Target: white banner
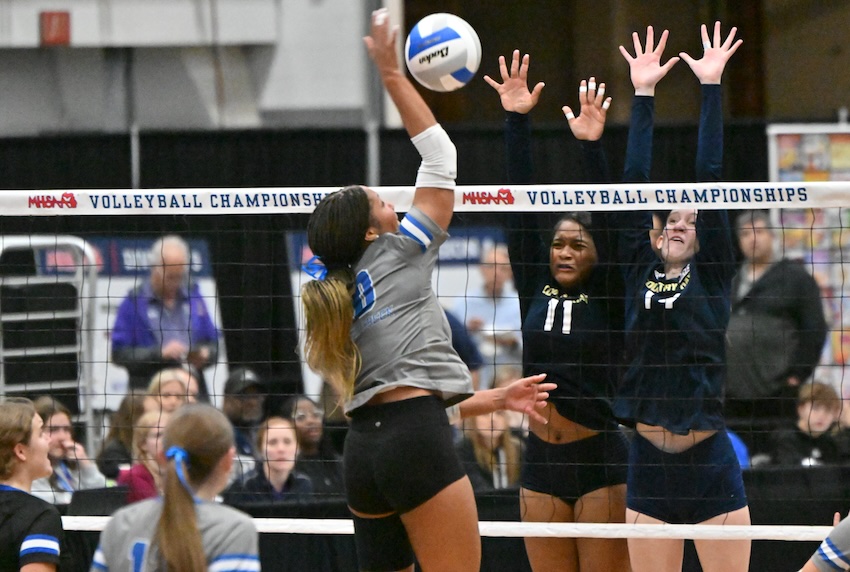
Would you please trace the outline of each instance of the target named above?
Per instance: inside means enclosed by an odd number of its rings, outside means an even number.
[[[529,185],[521,186],[497,185],[459,186],[455,192],[455,211],[460,212],[547,211],[558,212],[568,210],[601,211],[626,209],[635,210],[665,210],[680,208],[722,209],[817,208],[850,206],[850,183],[839,182],[822,182],[658,184],[558,185]],[[310,213],[324,196],[335,191],[336,187],[286,188],[114,190],[5,191],[0,194],[0,212],[7,216],[102,215],[247,214]],[[413,196],[413,187],[375,187],[383,199],[394,204],[398,211],[409,211]]]

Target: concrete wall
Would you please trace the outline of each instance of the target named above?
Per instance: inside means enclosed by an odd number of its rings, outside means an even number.
[[[764,73],[767,105],[766,116],[775,121],[801,119],[835,121],[839,108],[850,107],[850,50],[847,39],[850,28],[850,2],[844,0],[765,0],[765,20]]]
[[[361,40],[365,28],[367,0],[0,0],[0,136],[45,133],[70,130],[120,132],[135,125],[140,129],[246,128],[264,126],[316,126],[361,125],[366,96],[366,57]],[[70,46],[41,46],[39,14],[46,10],[70,13]]]
[[[134,125],[141,129],[212,129],[219,128],[360,126],[379,111],[371,97],[370,67],[362,43],[369,10],[383,0],[0,0],[0,136],[70,131],[124,132]],[[742,19],[740,5],[730,0],[623,2],[612,0],[579,0],[571,3],[543,2],[524,7],[497,0],[433,0],[425,11],[453,11],[474,22],[487,42],[482,68],[472,85],[455,94],[429,94],[429,100],[445,122],[498,122],[498,102],[479,76],[496,72],[495,57],[516,47],[532,51],[535,79],[547,80],[546,107],[539,113],[540,120],[559,121],[560,105],[574,102],[573,84],[591,73],[606,81],[615,100],[610,121],[626,122],[630,95],[628,68],[616,48],[621,43],[630,47],[630,33],[651,24],[672,30],[667,56],[682,50],[699,52],[698,25],[713,18]],[[834,119],[837,109],[848,105],[850,50],[844,44],[846,22],[850,21],[850,4],[844,0],[760,0],[755,8],[762,22],[740,22],[748,57],[738,54],[732,64],[737,86],[758,84],[756,103],[739,112],[733,104],[726,108],[732,115],[777,121]],[[659,122],[692,122],[698,114],[698,86],[683,62],[670,73],[658,95]],[[70,47],[42,47],[39,14],[46,10],[70,12]],[[390,0],[398,14],[404,4],[412,16],[427,8],[410,0]]]

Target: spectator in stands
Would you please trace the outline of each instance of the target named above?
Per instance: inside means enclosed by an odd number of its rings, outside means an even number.
[[[332,495],[341,495],[345,493],[342,466],[342,457],[337,453],[324,433],[324,413],[317,403],[305,395],[296,395],[288,400],[283,407],[284,417],[291,417],[294,423],[298,447],[295,469],[308,476],[313,483],[313,492],[319,497],[326,497]]]
[[[74,440],[70,411],[63,405],[52,397],[44,396],[37,399],[34,403],[35,410],[44,421],[49,438],[48,454],[53,468],[52,476],[40,478],[33,482],[32,494],[48,502],[58,505],[65,505],[70,503],[73,492],[82,489],[100,488],[106,486],[106,478],[98,469],[93,459],[86,451],[82,444]]]
[[[150,411],[154,410],[166,413],[173,413],[187,402],[189,391],[186,384],[187,376],[185,370],[178,368],[170,368],[155,373],[148,386],[145,410]]]
[[[742,469],[750,468],[751,462],[748,446],[746,444],[735,432],[727,429],[727,434],[734,450],[739,463]]]
[[[144,412],[144,405],[145,393],[140,390],[130,390],[122,400],[117,410],[111,417],[109,430],[96,461],[98,468],[103,475],[109,479],[117,479],[122,468],[129,469],[133,462],[132,452],[133,446],[133,431],[138,420]]]
[[[480,375],[481,389],[489,388],[491,383],[495,366],[499,364],[520,364],[522,360],[520,307],[517,293],[510,284],[513,280],[507,248],[501,244],[486,250],[482,255],[479,267],[483,281],[480,291],[469,292],[450,310],[463,322],[478,344],[478,348],[484,357],[484,363]]]
[[[200,373],[190,364],[186,364],[181,370],[185,387],[186,387],[186,403],[194,403],[199,402],[209,403],[209,396],[207,393],[202,395],[200,390],[201,384],[199,383]]]
[[[477,391],[481,385],[481,381],[480,376],[483,363],[483,358],[479,349],[476,341],[470,334],[466,327],[461,320],[450,311],[445,311],[446,316],[452,333],[452,346],[469,369],[472,377],[473,388]]]
[[[771,437],[771,459],[774,464],[793,466],[813,466],[835,464],[840,461],[838,444],[831,432],[838,418],[841,402],[833,387],[824,383],[814,382],[804,385],[799,389],[797,411],[797,421],[795,427],[776,431]]]
[[[224,387],[223,411],[233,426],[237,458],[234,464],[234,477],[238,480],[243,480],[254,468],[256,456],[255,444],[258,427],[263,417],[265,385],[255,372],[247,368],[239,368],[231,372]]]
[[[48,455],[49,442],[42,418],[37,414],[31,402],[23,399],[10,399],[0,402],[0,570],[27,570],[47,572],[55,572],[59,564],[64,534],[60,514],[51,504],[36,498],[30,494],[34,479],[49,477],[53,470]]]
[[[197,285],[189,282],[190,251],[186,242],[178,236],[168,235],[156,241],[149,252],[150,278],[130,292],[120,306],[112,332],[112,361],[128,370],[130,388],[144,388],[155,373],[162,369],[189,364],[199,372],[216,361],[218,353],[218,333]],[[204,379],[198,378],[200,394],[205,397],[208,393]]]
[[[769,428],[763,423],[759,426],[758,419],[778,418],[793,419],[795,398],[800,387],[812,374],[819,361],[827,333],[827,328],[818,285],[800,263],[777,257],[775,245],[776,239],[767,212],[753,211],[740,215],[736,222],[737,237],[744,261],[732,284],[732,313],[728,328],[727,360],[729,373],[726,388],[726,416],[732,418],[742,437],[747,440],[745,432]]]
[[[162,493],[162,477],[161,468],[157,460],[164,454],[162,447],[162,437],[171,414],[155,410],[144,413],[139,419],[133,431],[133,451],[134,463],[130,469],[121,473],[117,483],[128,487],[127,502],[131,503],[158,496]]]
[[[114,514],[101,534],[99,544],[93,558],[92,570],[153,570],[174,571],[229,570],[260,570],[257,530],[249,516],[215,502],[217,496],[226,488],[233,461],[233,438],[231,426],[221,412],[206,404],[191,404],[178,410],[171,418],[163,439],[164,454],[160,458],[164,474],[162,499],[149,499],[121,509]]]
[[[253,472],[247,476],[244,482],[234,482],[224,495],[225,503],[234,504],[295,500],[313,492],[312,484],[309,477],[295,469],[297,448],[296,432],[294,422],[290,419],[273,415],[265,420],[258,428],[256,445],[259,459],[259,464]]]
[[[489,415],[483,415],[464,419],[464,437],[458,446],[458,453],[472,484],[473,490],[477,493],[518,486],[521,466],[521,444],[519,439],[511,433],[507,415],[503,411],[498,411]]]

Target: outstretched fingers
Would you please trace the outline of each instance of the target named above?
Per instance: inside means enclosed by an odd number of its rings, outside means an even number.
[[[511,66],[510,71],[510,77],[518,77],[519,70],[520,64],[519,50],[514,50],[512,56]]]
[[[638,57],[644,53],[643,46],[642,46],[639,34],[635,31],[632,35],[633,42],[634,46],[635,56]]]
[[[372,12],[371,21],[370,35],[363,38],[369,56],[376,64],[381,72],[398,68],[395,50],[396,39],[399,31],[398,26],[390,26],[389,19],[389,12],[385,7]]]
[[[713,39],[709,40],[708,28],[704,23],[701,27],[700,31],[704,52],[702,58],[696,59],[684,52],[680,53],[680,57],[686,62],[703,84],[717,84],[721,82],[722,74],[728,61],[744,41],[735,38],[737,33],[737,28],[733,27],[724,41],[721,31],[721,24],[718,20],[713,27]]]
[[[591,77],[587,80],[581,80],[579,88],[580,113],[577,117],[570,106],[563,106],[562,110],[569,123],[569,127],[576,139],[588,141],[598,140],[603,134],[608,109],[612,101],[611,97],[605,97],[606,85],[601,82],[597,84],[596,77]]]
[[[544,85],[543,81],[536,84],[533,89],[529,90],[527,80],[528,72],[530,65],[530,56],[526,53],[521,59],[519,50],[513,50],[510,66],[508,66],[505,56],[499,56],[499,67],[502,83],[498,82],[485,74],[484,80],[499,94],[503,107],[507,111],[516,112],[525,114],[531,111],[536,105]]]

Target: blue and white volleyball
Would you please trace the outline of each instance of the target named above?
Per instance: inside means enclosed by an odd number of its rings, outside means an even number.
[[[405,58],[408,69],[416,81],[430,90],[441,92],[456,91],[470,81],[478,69],[482,53],[480,40],[474,29],[464,20],[454,15],[446,13],[436,13],[425,17],[414,26],[407,38],[405,46]]]

